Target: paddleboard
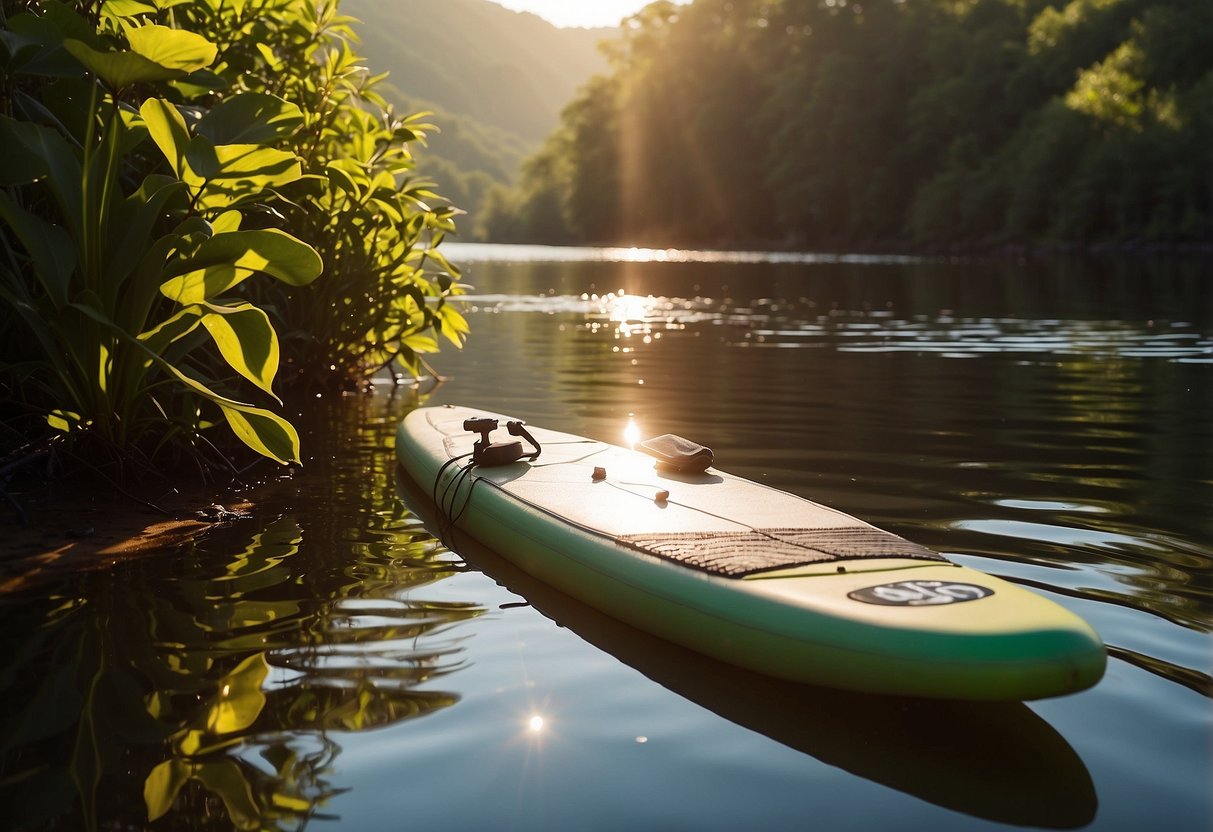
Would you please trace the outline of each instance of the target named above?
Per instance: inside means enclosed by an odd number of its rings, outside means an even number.
[[[451,542],[466,563],[525,600],[531,608],[664,687],[734,723],[834,767],[948,809],[1003,824],[1054,829],[1076,829],[1094,821],[1098,804],[1094,783],[1081,757],[1059,732],[1022,702],[974,702],[875,695],[782,680],[729,665],[631,627],[534,578],[467,534],[455,532]],[[440,524],[427,495],[398,468],[397,491],[407,511],[433,529]]]
[[[505,440],[509,416],[454,406],[416,408],[400,422],[395,449],[403,470],[434,500],[445,521],[463,530],[539,580],[623,622],[726,663],[782,679],[874,693],[966,700],[1029,700],[1072,693],[1093,686],[1104,673],[1107,652],[1095,630],[1064,607],[1023,587],[951,562],[932,551],[831,508],[712,468],[692,473],[669,470],[641,452],[571,434],[524,426],[542,450],[535,458],[490,465],[472,464],[473,444],[482,437],[464,427],[477,419],[493,420],[501,427],[489,438]]]

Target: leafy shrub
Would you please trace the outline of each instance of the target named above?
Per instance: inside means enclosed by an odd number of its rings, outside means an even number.
[[[421,354],[437,348],[431,329],[461,345],[467,325],[446,299],[459,291],[457,273],[434,248],[453,227],[454,208],[429,210],[424,183],[409,183],[409,142],[424,139],[424,125],[392,116],[371,90],[376,80],[359,67],[335,3],[271,0],[255,5],[194,0],[106,0],[85,16],[71,3],[41,0],[9,19],[0,36],[0,60],[10,81],[0,102],[0,215],[4,220],[0,266],[0,315],[24,327],[4,345],[3,364],[11,398],[23,403],[23,439],[56,430],[58,445],[82,460],[155,460],[168,450],[187,451],[203,469],[226,461],[209,440],[213,426],[226,422],[234,436],[263,456],[282,462],[299,459],[299,438],[290,423],[271,410],[247,402],[243,390],[272,398],[280,363],[293,367],[289,378],[349,380],[394,360],[417,373]]]
[[[436,351],[439,333],[459,347],[467,333],[467,323],[447,298],[459,292],[458,272],[437,249],[459,213],[413,176],[414,160],[408,145],[423,141],[431,127],[418,116],[398,118],[377,91],[385,76],[369,75],[352,47],[351,19],[340,15],[336,2],[297,3],[292,0],[265,0],[254,8],[240,4],[192,2],[173,11],[188,16],[190,28],[224,45],[211,69],[225,89],[262,89],[299,105],[305,121],[286,143],[303,165],[303,176],[280,190],[274,209],[285,229],[314,245],[326,261],[326,278],[304,293],[285,291],[280,286],[260,285],[253,290],[264,305],[277,311],[284,326],[284,358],[289,382],[312,387],[349,387],[379,367],[394,363],[416,375],[422,373],[422,354]]]

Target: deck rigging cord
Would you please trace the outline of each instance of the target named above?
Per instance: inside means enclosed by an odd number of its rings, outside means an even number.
[[[534,461],[543,450],[521,421],[513,420],[506,422],[507,431],[513,436],[521,436],[533,446],[533,451],[525,452],[519,439],[493,443],[489,435],[499,426],[498,420],[486,417],[476,417],[463,421],[464,430],[480,434],[481,438],[474,443],[472,452],[455,456],[443,463],[436,474],[431,495],[437,509],[439,522],[439,539],[445,539],[468,509],[475,488],[482,478],[474,474],[474,469],[504,466],[523,460]],[[449,467],[468,457],[472,460],[458,470],[439,491],[443,475]],[[471,484],[463,496],[461,505],[456,509],[464,483],[469,480]]]

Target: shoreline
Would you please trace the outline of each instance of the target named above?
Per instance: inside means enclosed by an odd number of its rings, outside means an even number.
[[[196,495],[194,499],[179,496],[160,513],[129,498],[66,493],[46,496],[36,501],[26,499],[27,521],[23,524],[10,516],[0,522],[4,543],[0,551],[0,598],[79,572],[108,569],[120,563],[161,552],[167,548],[187,543],[215,527],[248,515],[254,504],[240,497],[224,504],[234,517],[215,520],[202,516],[211,498]]]
[[[894,241],[852,246],[814,246],[790,240],[719,241],[715,243],[634,241],[630,242],[591,241],[587,242],[499,241],[450,237],[449,243],[494,246],[532,246],[558,248],[627,249],[631,248],[673,251],[707,251],[731,253],[763,252],[777,254],[808,254],[828,256],[872,256],[938,258],[961,257],[1005,259],[1132,257],[1156,257],[1213,258],[1213,240],[1198,242],[1109,242],[1087,243],[1072,242],[982,243],[950,243],[916,244]]]

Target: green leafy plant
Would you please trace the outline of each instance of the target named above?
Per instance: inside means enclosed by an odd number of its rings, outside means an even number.
[[[277,336],[264,310],[227,294],[249,276],[260,273],[300,286],[321,274],[321,259],[312,248],[278,229],[241,230],[241,207],[259,199],[264,191],[300,178],[300,164],[292,153],[243,140],[271,141],[291,130],[299,109],[279,100],[232,98],[203,115],[191,130],[179,109],[163,98],[148,97],[136,112],[122,94],[131,87],[176,79],[210,64],[217,48],[202,36],[153,24],[125,29],[126,47],[99,36],[81,40],[68,35],[88,31],[61,6],[54,15],[14,19],[15,30],[46,37],[27,57],[54,50],[75,59],[90,75],[74,91],[89,102],[79,134],[63,127],[73,114],[24,110],[26,116],[52,116],[53,127],[0,115],[0,138],[19,153],[1,171],[0,214],[10,229],[0,270],[0,294],[37,342],[30,359],[16,368],[32,406],[45,408],[47,423],[70,438],[86,436],[116,450],[146,446],[151,457],[172,439],[200,449],[213,412],[222,416],[237,437],[256,452],[283,463],[300,458],[297,432],[282,416],[233,397],[230,375],[240,376],[270,395],[279,357]],[[150,140],[168,164],[150,164],[143,148]]]
[[[266,0],[254,10],[240,4],[190,3],[173,11],[189,17],[189,26],[222,45],[212,70],[229,88],[261,89],[299,105],[304,121],[285,143],[300,159],[304,175],[276,191],[280,198],[272,207],[282,218],[283,228],[314,246],[326,262],[326,277],[304,293],[264,282],[251,289],[254,299],[278,315],[283,335],[283,378],[289,383],[312,387],[352,387],[379,369],[392,366],[418,376],[427,370],[423,355],[437,351],[440,338],[461,347],[469,328],[453,300],[462,292],[459,271],[438,249],[461,212],[445,203],[416,172],[412,146],[424,143],[433,126],[424,121],[425,113],[400,118],[377,91],[385,76],[369,73],[356,51],[351,18],[341,15],[336,2],[295,3],[290,0]]]
[[[250,395],[276,400],[274,383],[350,386],[389,363],[420,375],[441,334],[460,347],[468,325],[450,300],[461,292],[457,270],[436,250],[459,212],[437,200],[427,183],[415,179],[409,143],[424,141],[429,124],[392,115],[351,47],[352,33],[334,2],[215,3],[210,0],[111,0],[93,5],[35,0],[0,32],[0,59],[8,82],[0,93],[0,137],[7,151],[0,161],[0,318],[22,326],[3,346],[0,381],[26,414],[24,439],[52,432],[51,445],[88,464],[162,459],[168,451],[185,451],[205,470],[228,462],[212,441],[220,424],[260,455],[282,462],[299,460],[299,435],[274,407],[256,404]]]

